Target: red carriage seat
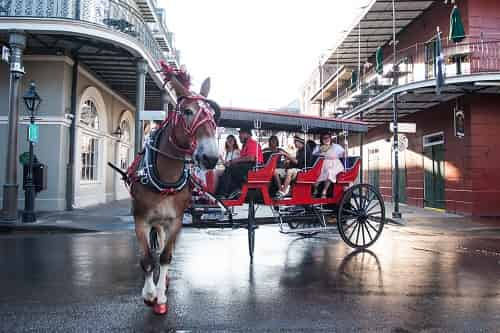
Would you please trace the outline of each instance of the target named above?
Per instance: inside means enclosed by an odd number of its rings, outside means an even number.
[[[346,184],[354,182],[358,176],[361,164],[361,159],[358,157],[349,157],[347,163],[347,167],[348,167],[345,171],[341,172],[337,175],[337,183],[342,184]],[[343,165],[346,165],[345,161]]]
[[[277,165],[278,160],[281,158],[281,154],[273,154],[264,165],[258,166],[252,170],[248,171],[247,180],[243,185],[241,190],[241,194],[239,198],[234,200],[223,200],[223,203],[227,206],[233,206],[242,205],[245,201],[249,190],[257,190],[261,192],[263,200],[265,204],[271,204],[271,199],[269,193],[269,184],[271,183],[273,175]]]

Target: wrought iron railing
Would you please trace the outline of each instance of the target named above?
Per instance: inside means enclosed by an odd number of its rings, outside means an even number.
[[[495,73],[500,72],[500,41],[499,36],[468,36],[465,41],[458,43],[443,41],[443,53],[445,60],[445,76],[449,78],[459,76],[490,72]],[[402,85],[434,78],[435,61],[434,42],[430,41],[425,43],[417,43],[397,51],[398,67],[398,85]],[[375,73],[375,63],[368,70],[361,74],[359,85],[355,85],[349,88],[339,89],[339,95],[332,97],[331,101],[338,101],[338,105],[345,106],[348,101],[352,108],[362,104],[367,100],[359,99],[358,104],[349,102],[355,92],[362,89],[369,98],[374,97],[393,85],[392,71],[394,62],[392,55],[383,60],[383,73],[379,74]],[[371,90],[371,97],[370,94],[367,90]]]
[[[138,40],[148,51],[153,58],[158,62],[161,60],[166,61],[165,57],[153,34],[143,19],[139,11],[122,0],[16,0],[0,0],[0,17],[18,17],[49,18],[68,19],[79,20],[104,26],[115,31],[126,34]]]

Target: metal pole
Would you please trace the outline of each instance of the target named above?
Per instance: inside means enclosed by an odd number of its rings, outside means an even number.
[[[136,96],[136,101],[135,124],[135,137],[134,152],[136,156],[141,150],[142,146],[142,134],[143,130],[140,119],[140,114],[144,111],[145,99],[145,84],[147,69],[147,64],[145,60],[139,60],[137,63],[137,73]]]
[[[17,220],[18,215],[17,211],[18,199],[17,166],[18,144],[18,131],[19,115],[18,102],[19,84],[24,74],[24,69],[22,66],[22,54],[26,44],[26,36],[21,32],[11,32],[9,38],[9,42],[11,55],[10,68],[9,105],[8,130],[8,138],[6,162],[6,166],[5,183],[3,187],[3,202],[2,217],[7,220]]]
[[[30,139],[29,144],[29,160],[26,181],[24,185],[25,197],[25,206],[24,210],[22,214],[22,222],[26,223],[36,222],[36,215],[34,211],[35,191],[35,186],[33,180],[34,149],[33,143]],[[30,124],[32,125],[35,123],[34,110],[30,110]]]
[[[397,94],[393,92],[393,123],[394,133],[393,140],[394,162],[393,184],[393,188],[392,190],[393,194],[394,208],[392,215],[393,218],[401,218],[402,216],[399,210],[399,177],[398,142],[398,117]],[[395,5],[394,0],[392,0],[393,20],[393,85],[395,88],[398,84],[398,68],[397,64],[396,41],[395,22],[396,18],[395,9]]]
[[[75,57],[72,72],[71,100],[70,111],[71,123],[69,131],[69,146],[67,170],[66,195],[66,210],[73,210],[74,198],[74,179],[75,175],[74,166],[75,156],[76,134],[76,124],[77,102],[77,94],[78,72],[79,63],[78,58]]]
[[[364,133],[360,133],[360,183],[363,183],[363,153],[364,137]],[[363,121],[363,111],[360,111],[360,121]]]

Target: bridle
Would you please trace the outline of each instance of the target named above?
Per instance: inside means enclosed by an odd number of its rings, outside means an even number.
[[[179,159],[184,159],[186,155],[192,155],[197,146],[196,135],[197,130],[203,125],[207,125],[215,131],[218,119],[220,116],[220,110],[217,104],[213,101],[209,100],[202,96],[198,95],[192,95],[190,96],[183,96],[179,98],[175,111],[170,113],[162,123],[159,130],[163,130],[170,126],[170,131],[167,131],[168,139],[174,151],[178,153],[179,156],[173,156],[170,154],[164,152],[155,147],[157,152],[161,155],[168,155],[167,157]],[[188,123],[183,112],[184,106],[195,101],[198,103],[198,109],[194,115],[192,120]],[[179,143],[174,130],[174,129],[181,127],[186,135],[189,139],[190,143],[186,146]]]

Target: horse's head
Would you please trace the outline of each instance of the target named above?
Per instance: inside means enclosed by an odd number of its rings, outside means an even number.
[[[218,147],[216,139],[216,124],[220,114],[219,106],[214,102],[206,98],[210,89],[210,80],[207,78],[203,83],[199,95],[188,94],[180,95],[177,105],[174,133],[175,144],[192,154],[193,160],[204,169],[214,169],[219,157]]]

